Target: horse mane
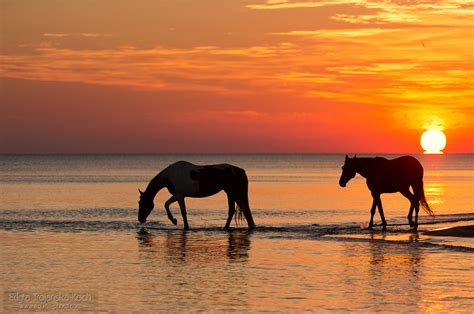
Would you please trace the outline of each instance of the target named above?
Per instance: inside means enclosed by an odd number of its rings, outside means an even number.
[[[386,158],[377,156],[375,157],[374,158],[377,163],[384,163],[390,161]]]
[[[383,157],[377,157],[369,157],[355,158],[351,159],[357,164],[359,172],[362,176],[366,177],[370,175],[374,170],[381,166],[385,165],[389,160]]]
[[[365,164],[373,164],[380,165],[384,164],[389,161],[387,158],[376,156],[378,157],[360,157],[354,158],[354,160],[361,161]]]
[[[162,171],[156,175],[149,183],[146,188],[145,192],[148,196],[149,195],[154,198],[154,196],[158,193],[161,188],[163,188],[163,180],[162,175],[163,171]]]
[[[371,165],[369,166],[378,165],[382,165],[389,161],[387,158],[376,156],[378,157],[359,157],[351,159],[354,160],[357,164],[361,165]]]

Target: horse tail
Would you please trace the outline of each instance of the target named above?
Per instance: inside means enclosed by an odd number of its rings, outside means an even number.
[[[423,180],[422,180],[414,186],[414,193],[421,206],[425,212],[432,216],[435,214],[429,205],[426,199],[425,192],[424,194]]]
[[[255,225],[250,208],[249,204],[248,195],[248,179],[245,170],[237,167],[233,168],[236,178],[237,185],[235,188],[235,196],[237,205],[236,208],[236,213],[235,217],[236,221],[236,224],[238,224],[238,220],[241,222],[245,222],[246,219],[249,229],[254,229]]]
[[[237,226],[241,223],[245,222],[244,215],[244,213],[241,207],[237,204],[236,203],[236,208],[235,217],[234,215],[235,222]]]
[[[435,215],[433,211],[427,202],[426,199],[424,192],[421,195],[420,200],[420,204],[424,211],[430,215],[431,216]]]

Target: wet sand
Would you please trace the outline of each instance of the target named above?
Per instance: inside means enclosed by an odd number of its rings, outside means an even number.
[[[424,232],[424,234],[429,235],[436,236],[440,236],[461,237],[474,237],[474,225],[468,225],[466,226],[459,226],[436,229]]]

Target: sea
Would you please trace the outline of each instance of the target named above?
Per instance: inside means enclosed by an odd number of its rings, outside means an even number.
[[[343,189],[338,183],[345,156],[336,154],[289,154],[285,155],[213,154],[120,154],[114,155],[0,155],[0,252],[1,288],[0,309],[4,312],[30,311],[140,312],[307,312],[471,312],[474,307],[474,239],[467,237],[448,237],[428,235],[426,231],[454,226],[474,224],[474,154],[414,155],[423,164],[425,194],[435,213],[432,217],[421,210],[419,232],[411,232],[407,222],[409,203],[401,194],[382,194],[382,200],[389,230],[382,232],[377,212],[374,230],[367,230],[372,199],[364,179],[358,175]],[[144,225],[137,221],[139,193],[157,173],[180,159],[202,165],[229,163],[245,169],[249,180],[249,201],[257,229],[249,233],[245,223],[232,222],[230,231],[223,231],[227,216],[227,200],[223,191],[205,199],[186,198],[190,231],[184,231],[179,209],[176,203],[170,207],[178,222],[176,227],[167,218],[163,204],[170,197],[166,188],[157,194],[154,209]],[[399,155],[377,155],[392,159]]]

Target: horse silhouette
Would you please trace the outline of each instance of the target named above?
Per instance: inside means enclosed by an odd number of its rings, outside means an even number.
[[[179,161],[168,166],[152,179],[144,192],[140,191],[138,219],[141,223],[145,223],[148,216],[154,207],[154,199],[157,193],[162,189],[166,187],[172,196],[165,202],[164,206],[168,217],[171,222],[176,225],[177,221],[170,212],[169,206],[173,203],[177,201],[181,211],[185,230],[189,229],[185,201],[185,197],[201,198],[211,196],[223,190],[227,194],[228,202],[228,217],[224,229],[228,229],[236,209],[235,203],[237,203],[237,210],[245,216],[249,229],[254,229],[255,225],[249,205],[248,196],[248,180],[245,171],[238,167],[228,164],[208,165],[200,166],[184,161]]]
[[[380,196],[383,193],[394,193],[399,192],[410,201],[410,207],[408,215],[408,221],[410,226],[416,233],[418,225],[418,216],[420,205],[428,214],[433,215],[432,211],[426,200],[423,187],[423,168],[420,162],[415,158],[411,156],[404,156],[390,160],[382,157],[368,158],[350,158],[346,155],[339,183],[340,187],[345,187],[348,182],[358,173],[366,179],[367,186],[371,192],[373,199],[373,203],[371,209],[371,218],[368,228],[371,229],[373,225],[373,218],[377,206],[382,222],[383,230],[386,230],[387,223],[384,216],[382,204]],[[415,221],[413,221],[413,210],[415,210]],[[413,193],[409,190],[411,186]]]

